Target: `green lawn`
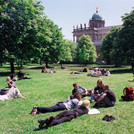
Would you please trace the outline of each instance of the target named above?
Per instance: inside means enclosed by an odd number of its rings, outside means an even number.
[[[84,115],[75,119],[70,122],[63,123],[59,125],[54,126],[47,129],[38,130],[38,119],[47,118],[52,115],[53,116],[57,115],[61,111],[52,113],[40,114],[33,117],[29,114],[31,111],[33,106],[50,106],[54,105],[58,102],[67,100],[67,98],[72,92],[73,87],[72,86],[73,83],[77,83],[87,88],[93,89],[96,85],[98,78],[92,77],[87,77],[87,73],[79,74],[70,74],[71,71],[77,71],[82,69],[82,65],[72,65],[74,64],[67,65],[67,70],[61,70],[59,65],[51,65],[51,67],[56,67],[56,74],[46,74],[41,73],[42,66],[35,64],[26,64],[22,70],[26,74],[25,76],[33,78],[26,80],[16,81],[16,84],[19,89],[24,97],[24,98],[15,99],[9,100],[3,101],[5,102],[0,102],[0,134],[16,134],[25,133],[29,134],[36,133],[59,134],[75,134],[73,133],[84,134],[133,134],[134,132],[134,101],[126,102],[121,100],[121,95],[123,95],[123,91],[124,87],[129,86],[134,87],[134,81],[128,81],[133,79],[131,70],[129,72],[130,66],[124,66],[120,68],[115,68],[112,66],[106,66],[102,65],[102,67],[109,68],[111,72],[111,76],[108,77],[104,76],[101,77],[104,83],[108,83],[111,89],[116,95],[117,101],[115,106],[110,108],[99,108],[101,113],[98,115]],[[10,69],[8,65],[3,65],[5,66],[0,68],[0,89],[6,86],[6,77],[9,76],[9,69]],[[110,122],[106,122],[101,119],[107,114],[113,116],[117,119]],[[97,67],[97,65],[92,65],[93,67]],[[95,104],[91,104],[91,108]],[[26,68],[28,67],[34,67],[32,68]]]

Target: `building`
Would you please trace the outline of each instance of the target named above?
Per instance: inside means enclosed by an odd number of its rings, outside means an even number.
[[[76,44],[78,41],[78,40],[83,34],[88,35],[91,37],[93,43],[96,48],[96,51],[98,55],[100,52],[100,48],[102,44],[102,40],[106,33],[108,33],[113,26],[109,26],[105,27],[105,19],[104,21],[100,15],[99,16],[98,10],[98,6],[96,9],[96,13],[94,13],[92,17],[92,18],[89,20],[88,25],[87,27],[85,23],[83,27],[81,23],[79,28],[77,24],[76,29],[74,26],[73,29],[73,40]]]

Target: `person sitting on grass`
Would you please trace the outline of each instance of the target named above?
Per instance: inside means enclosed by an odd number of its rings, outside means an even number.
[[[88,72],[88,67],[87,69],[86,64],[82,71],[83,72]]]
[[[42,69],[42,73],[48,73],[48,70],[46,66]]]
[[[109,69],[106,69],[106,73],[104,73],[104,76],[110,76],[110,72]]]
[[[8,93],[6,92],[8,92],[10,88],[15,87],[16,89],[16,85],[14,81],[12,81],[10,77],[7,77],[6,81],[8,85],[8,86],[0,90],[0,95],[4,95]]]
[[[97,84],[97,85],[91,92],[91,102],[97,101],[101,95],[101,93],[103,93],[104,92],[102,88],[102,84],[103,84],[101,79],[98,79]]]
[[[29,79],[30,79],[32,78],[24,77],[24,74],[21,69],[18,74],[18,80]]]
[[[62,102],[60,102],[53,106],[49,107],[38,107],[34,106],[31,113],[33,117],[34,116],[36,115],[36,114],[49,112],[53,112],[63,110],[69,110],[75,108],[78,104],[80,100],[81,97],[79,93],[75,93],[72,99],[68,101]]]
[[[61,64],[61,69],[66,69],[66,67]]]
[[[38,120],[39,125],[39,129],[42,129],[44,125],[46,125],[45,128],[46,128],[59,124],[64,122],[71,121],[73,119],[79,117],[77,116],[82,116],[84,114],[88,114],[89,110],[89,108],[90,102],[88,100],[84,100],[81,105],[76,108],[72,111],[69,110],[65,111],[64,111],[60,113],[56,116],[54,117],[52,116],[46,119],[42,119]]]
[[[115,105],[116,101],[116,97],[113,91],[109,89],[109,85],[107,84],[102,84],[102,89],[103,87],[104,92],[99,99],[98,99],[96,104],[95,105],[95,106],[102,107],[111,107]]]
[[[16,76],[16,72],[14,70],[13,72],[10,76],[11,80],[16,81],[18,80]]]
[[[12,86],[5,95],[0,95],[0,101],[2,101],[10,99],[15,98],[15,97],[22,98],[22,96],[20,92],[17,87],[14,87]]]
[[[73,84],[74,89],[72,90],[72,94],[73,96],[76,92],[80,94],[82,97],[89,96],[91,95],[91,89],[87,89],[81,86],[80,86],[76,83]]]

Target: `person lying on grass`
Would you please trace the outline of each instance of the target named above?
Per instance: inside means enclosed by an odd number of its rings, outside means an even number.
[[[87,89],[81,86],[80,86],[76,83],[73,84],[74,89],[72,90],[72,94],[73,96],[76,92],[80,94],[82,97],[89,96],[91,95],[91,89]]]
[[[45,124],[46,124],[45,128],[46,128],[59,124],[64,122],[71,121],[73,119],[79,117],[77,116],[82,116],[84,114],[88,114],[89,110],[89,108],[90,102],[88,100],[84,100],[81,105],[76,108],[72,111],[69,110],[61,112],[61,113],[54,117],[52,116],[46,119],[42,119],[38,120],[39,125],[39,129],[42,129]]]
[[[0,95],[0,101],[2,101],[10,99],[15,98],[15,97],[22,98],[22,96],[20,92],[17,87],[11,87],[5,95]]]
[[[102,89],[104,90],[104,94],[103,92],[102,94],[99,99],[98,98],[96,105],[95,103],[95,107],[110,107],[115,105],[116,101],[116,97],[113,91],[109,89],[109,85],[107,84],[102,84]]]
[[[36,115],[36,114],[49,112],[53,112],[63,110],[69,110],[75,108],[78,104],[80,100],[81,96],[79,93],[76,93],[72,96],[74,97],[70,100],[62,102],[58,102],[56,105],[49,107],[40,107],[34,106],[31,113],[33,117],[34,116]]]

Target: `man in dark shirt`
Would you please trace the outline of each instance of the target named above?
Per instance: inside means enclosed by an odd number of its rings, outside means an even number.
[[[109,85],[107,84],[103,84],[102,87],[104,91],[104,92],[98,100],[97,99],[98,106],[104,106],[109,107],[114,106],[116,101],[116,97],[113,91],[109,89]],[[101,103],[102,102],[104,103]]]
[[[104,92],[102,88],[102,84],[103,84],[101,79],[100,78],[97,82],[97,86],[93,89],[95,90],[92,90],[91,97],[91,102],[96,101],[100,98],[102,92],[103,93]]]

